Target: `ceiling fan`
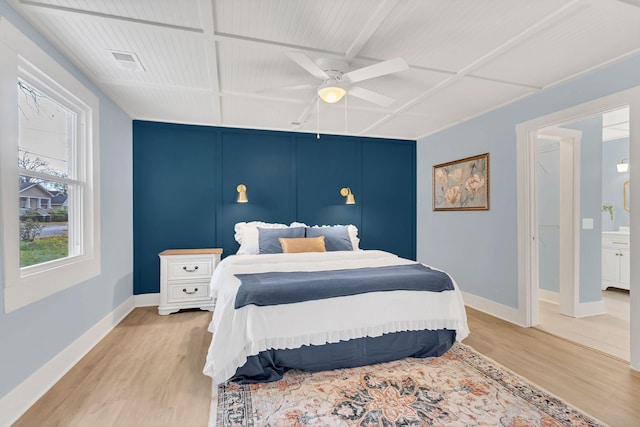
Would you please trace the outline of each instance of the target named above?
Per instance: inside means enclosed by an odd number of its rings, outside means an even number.
[[[286,55],[321,82],[317,87],[317,94],[324,102],[332,104],[340,101],[346,93],[356,97],[375,104],[387,107],[394,103],[395,99],[379,93],[352,84],[354,83],[402,71],[410,68],[403,58],[399,57],[354,70],[350,71],[346,60],[321,58],[314,61],[302,52],[288,52]],[[291,87],[290,89],[314,88],[313,84]]]

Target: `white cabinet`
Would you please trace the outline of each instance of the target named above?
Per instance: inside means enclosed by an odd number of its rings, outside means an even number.
[[[214,302],[209,290],[210,281],[214,269],[220,261],[222,249],[180,249],[176,250],[166,250],[160,253],[160,304],[158,308],[159,314],[164,315],[176,312],[185,308],[197,308],[212,311],[214,306]]]
[[[630,255],[629,234],[618,232],[603,232],[602,237],[602,289],[609,287],[613,287],[630,290]]]

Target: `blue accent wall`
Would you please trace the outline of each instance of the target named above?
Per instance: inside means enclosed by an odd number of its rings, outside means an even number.
[[[324,135],[319,139],[310,134],[133,121],[134,238],[134,294],[159,293],[159,264],[158,253],[166,249],[185,248],[219,247],[223,249],[223,257],[236,253],[238,245],[234,238],[234,226],[236,222],[256,220],[289,224],[295,220],[312,225],[353,224],[359,228],[360,248],[386,250],[407,258],[415,259],[416,235],[416,141]],[[236,204],[237,184],[246,184],[249,203]],[[347,205],[339,190],[348,186],[356,197],[356,205]]]

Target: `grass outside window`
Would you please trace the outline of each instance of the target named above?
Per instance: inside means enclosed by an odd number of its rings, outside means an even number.
[[[25,267],[63,258],[69,256],[68,243],[68,235],[60,235],[38,238],[36,238],[32,241],[20,240],[20,268]]]

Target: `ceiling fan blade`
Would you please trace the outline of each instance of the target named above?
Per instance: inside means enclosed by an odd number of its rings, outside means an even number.
[[[316,86],[309,84],[306,84],[302,85],[298,85],[279,87],[268,88],[257,91],[257,93],[270,93],[284,91],[291,91],[309,89],[314,89],[317,87]]]
[[[325,80],[329,78],[329,76],[305,54],[301,52],[287,52],[287,55],[295,62],[315,77],[322,80]]]
[[[385,61],[345,73],[344,76],[349,78],[350,82],[357,82],[381,76],[405,70],[409,68],[408,64],[401,56],[393,59]]]
[[[381,106],[387,107],[391,105],[395,102],[395,99],[386,96],[376,92],[372,91],[359,87],[352,87],[348,92],[348,94],[362,99]]]

